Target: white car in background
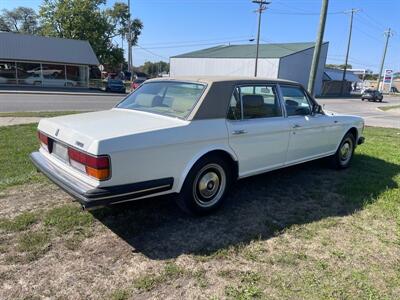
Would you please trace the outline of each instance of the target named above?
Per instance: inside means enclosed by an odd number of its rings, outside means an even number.
[[[337,168],[345,168],[349,166],[356,146],[364,141],[363,135],[364,121],[358,116],[326,115],[313,98],[297,83],[288,81],[245,78],[206,78],[164,78],[148,80],[111,110],[44,119],[38,124],[38,132],[41,145],[39,151],[31,154],[31,158],[36,167],[63,189],[72,195],[86,208],[94,208],[112,204],[166,194],[176,194],[178,205],[187,212],[195,214],[205,214],[218,207],[222,202],[230,185],[234,180],[328,156]]]

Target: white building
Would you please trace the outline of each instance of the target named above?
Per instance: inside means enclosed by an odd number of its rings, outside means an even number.
[[[196,51],[175,56],[170,58],[170,76],[254,76],[256,46],[253,44],[249,45],[239,45],[219,46]],[[314,49],[314,43],[286,43],[284,44],[261,44],[259,50],[258,73],[258,77],[287,79],[299,82],[307,88]],[[325,42],[322,46],[320,59],[316,79],[315,92],[317,95],[321,93],[324,70],[329,43]]]

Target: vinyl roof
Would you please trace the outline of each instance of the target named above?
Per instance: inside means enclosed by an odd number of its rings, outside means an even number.
[[[172,58],[254,58],[256,54],[256,44],[245,44],[243,45],[228,45],[230,46],[223,45],[191,52],[175,56]],[[259,49],[259,58],[280,58],[291,55],[295,53],[303,51],[314,47],[315,43],[313,42],[303,42],[299,43],[284,43],[264,44],[260,44]]]
[[[99,65],[99,62],[91,46],[88,41],[39,36],[5,32],[0,32],[0,59],[11,60],[33,61],[44,62],[50,62],[72,64],[95,65]]]
[[[297,84],[296,82],[288,80],[282,79],[271,78],[244,76],[178,76],[174,77],[160,77],[146,80],[146,82],[167,81],[195,82],[210,84],[216,82],[249,82],[253,83],[264,82],[284,83]]]

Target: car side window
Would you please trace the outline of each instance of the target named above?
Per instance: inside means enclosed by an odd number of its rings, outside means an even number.
[[[281,86],[282,95],[284,100],[286,110],[288,116],[305,115],[310,115],[312,111],[311,105],[310,104],[308,98],[304,92],[300,87],[288,86]]]
[[[241,115],[241,104],[240,99],[239,92],[238,88],[235,88],[235,89],[231,97],[231,98],[228,111],[228,119],[233,120],[241,120],[242,116]]]
[[[273,117],[278,117],[282,116],[282,112],[277,95],[275,86],[265,85],[257,85],[251,86],[242,86],[238,88],[239,92],[240,100],[242,102],[243,112],[243,118],[246,119],[266,118]]]

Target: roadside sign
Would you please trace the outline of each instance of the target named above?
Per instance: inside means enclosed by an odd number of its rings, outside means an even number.
[[[99,65],[99,69],[102,73],[104,70],[104,66],[103,65]]]
[[[385,84],[388,83],[386,84],[391,84],[393,76],[393,70],[392,70],[386,69],[388,70],[385,70],[384,80]]]
[[[392,86],[393,77],[394,73],[392,69],[386,69],[384,73],[383,84],[383,90],[386,91],[390,91]]]

